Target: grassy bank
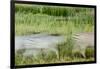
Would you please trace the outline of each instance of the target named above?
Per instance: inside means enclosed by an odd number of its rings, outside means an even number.
[[[66,39],[65,43],[63,43],[57,46],[60,47],[59,50],[60,59],[55,59],[57,58],[55,54],[52,53],[45,57],[40,55],[38,59],[34,59],[34,57],[28,57],[28,60],[27,57],[23,57],[22,54],[17,54],[16,57],[16,65],[23,64],[35,64],[40,63],[44,64],[49,63],[55,63],[53,62],[59,63],[60,61],[60,63],[64,62],[68,63],[66,62],[75,62],[80,61],[78,62],[85,61],[92,61],[95,59],[91,58],[87,59],[79,57],[75,58],[76,57],[71,58],[72,52],[72,48],[74,44],[72,43],[71,38],[73,35],[74,34],[81,32],[93,32],[94,26],[94,20],[93,9],[91,8],[87,8],[65,7],[61,6],[63,7],[54,6],[56,7],[43,6],[31,5],[20,5],[16,4],[15,9],[15,31],[16,35],[25,35],[41,33],[48,33],[52,35],[64,35]],[[26,60],[27,58],[27,62]]]
[[[79,32],[89,32],[93,31],[94,23],[94,16],[92,15],[93,9],[84,8],[80,8],[64,7],[56,7],[58,6],[54,7],[42,6],[42,7],[34,5],[36,6],[34,6],[16,5],[15,23],[15,30],[17,35],[21,35],[32,34],[39,32],[46,32],[52,34],[66,34],[70,32],[74,33]],[[37,11],[41,11],[39,10],[45,11],[47,12],[42,13]],[[55,15],[58,13],[59,13],[59,15]],[[43,9],[44,8],[46,9]],[[56,12],[53,12],[54,11]],[[35,12],[37,13],[34,13]],[[69,12],[71,13],[68,13]],[[63,16],[64,15],[66,16]]]

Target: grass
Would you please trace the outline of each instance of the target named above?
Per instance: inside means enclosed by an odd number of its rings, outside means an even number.
[[[63,63],[76,62],[83,62],[90,61],[94,61],[94,60],[93,56],[92,58],[86,58],[88,59],[77,57],[78,58],[73,57],[75,58],[65,57],[59,59],[61,60],[57,59],[56,55],[51,52],[52,53],[48,53],[50,54],[44,56],[42,55],[37,56],[37,58],[34,58],[34,56],[28,57],[26,57],[21,54],[16,54],[15,58],[16,57],[15,63],[16,61],[16,65],[29,65],[33,64],[31,65],[38,64],[44,64],[57,63]]]
[[[74,33],[79,32],[89,32],[93,31],[93,26],[94,28],[93,24],[93,20],[91,16],[90,18],[92,19],[89,19],[89,16],[83,17],[81,16],[77,17],[79,16],[69,17],[62,17],[52,16],[41,14],[36,14],[32,15],[31,13],[26,14],[22,13],[16,13],[16,14],[15,18],[16,17],[15,21],[16,25],[15,23],[16,26],[15,27],[16,35],[26,35],[28,32],[28,34],[32,34],[38,32],[46,32],[52,34],[60,34],[65,35],[70,32]],[[67,18],[67,20],[62,20],[66,18]],[[57,20],[58,19],[60,20]]]
[[[76,57],[71,58],[72,56],[72,48],[74,45],[72,39],[73,34],[81,32],[93,32],[94,30],[94,17],[93,13],[94,9],[90,8],[85,8],[69,7],[63,7],[54,6],[56,7],[50,6],[33,5],[29,5],[23,4],[22,5],[16,4],[15,7],[15,30],[16,36],[23,35],[35,34],[44,32],[55,36],[64,35],[66,40],[65,41],[64,43],[58,44],[59,59],[57,59],[57,57],[53,52],[49,53],[49,55],[45,56],[44,56],[40,54],[38,58],[36,59],[33,57],[23,57],[23,55],[19,53],[16,53],[15,59],[16,65],[31,64],[45,64],[52,63],[75,62],[92,61],[94,61],[94,59],[93,57],[89,58],[85,59],[86,58]],[[89,54],[86,53],[88,57],[89,57],[88,54],[89,56],[91,52],[94,53],[92,52],[94,51],[89,51]]]

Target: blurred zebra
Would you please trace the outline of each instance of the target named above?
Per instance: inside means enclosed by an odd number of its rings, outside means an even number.
[[[76,44],[74,44],[72,52],[74,53],[75,52],[80,51],[80,52],[84,58],[85,56],[86,58],[85,52],[87,47],[91,47],[94,48],[94,32],[83,32],[85,33],[80,33],[76,34],[73,36],[74,40],[74,43]]]

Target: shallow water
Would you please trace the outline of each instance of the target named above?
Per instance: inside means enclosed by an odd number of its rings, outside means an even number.
[[[16,52],[20,50],[23,50],[24,49],[23,55],[26,56],[36,55],[42,52],[40,51],[43,50],[44,50],[45,54],[46,53],[49,51],[55,51],[53,52],[57,53],[57,44],[62,43],[60,42],[64,42],[64,36],[55,36],[44,33],[40,34],[35,34],[24,36],[15,36],[15,50]]]

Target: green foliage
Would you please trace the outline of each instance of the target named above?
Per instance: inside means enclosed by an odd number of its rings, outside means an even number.
[[[72,49],[74,45],[72,38],[73,34],[81,32],[93,32],[94,26],[94,15],[92,15],[94,10],[91,8],[85,8],[71,7],[55,6],[33,5],[20,4],[16,4],[15,7],[15,31],[16,35],[24,35],[40,33],[44,32],[55,36],[64,35],[65,39],[66,39],[65,42],[58,44],[59,59],[57,57],[55,53],[51,52],[45,55],[46,54],[41,53],[37,58],[37,59],[33,57],[26,57],[19,53],[16,54],[15,59],[16,65],[27,64],[40,64],[55,63],[59,63],[66,62],[66,63],[70,62],[93,61],[92,57],[88,59],[81,58],[79,52],[78,52],[75,54],[79,56],[76,59],[75,55],[72,59]],[[93,53],[93,50],[87,49],[86,52],[86,56],[89,57],[92,55],[89,53]]]
[[[92,48],[87,48],[85,52],[86,58],[89,58],[94,57],[94,49]]]
[[[37,14],[38,13],[50,15],[55,16],[66,16],[64,17],[69,16],[76,16],[74,15],[81,13],[79,14],[83,13],[81,14],[88,14],[86,13],[90,14],[92,10],[93,12],[93,9],[89,8],[84,8],[80,7],[82,8],[73,7],[75,8],[71,7],[58,6],[54,6],[42,5],[32,5],[20,4],[22,5],[19,4],[14,5],[17,6],[15,8],[15,12],[28,13],[32,12],[30,13],[35,14]]]
[[[15,26],[16,24],[15,29],[17,35],[21,35],[32,34],[38,32],[47,32],[51,34],[62,34],[64,35],[69,33],[70,32],[74,33],[81,32],[92,32],[94,27],[93,26],[93,22],[92,20],[94,19],[88,20],[89,16],[88,18],[80,17],[82,16],[77,17],[79,16],[69,17],[63,17],[51,16],[43,14],[36,14],[32,15],[32,13],[26,13],[28,14],[20,13],[16,13],[15,16]],[[87,17],[86,15],[85,17]]]

